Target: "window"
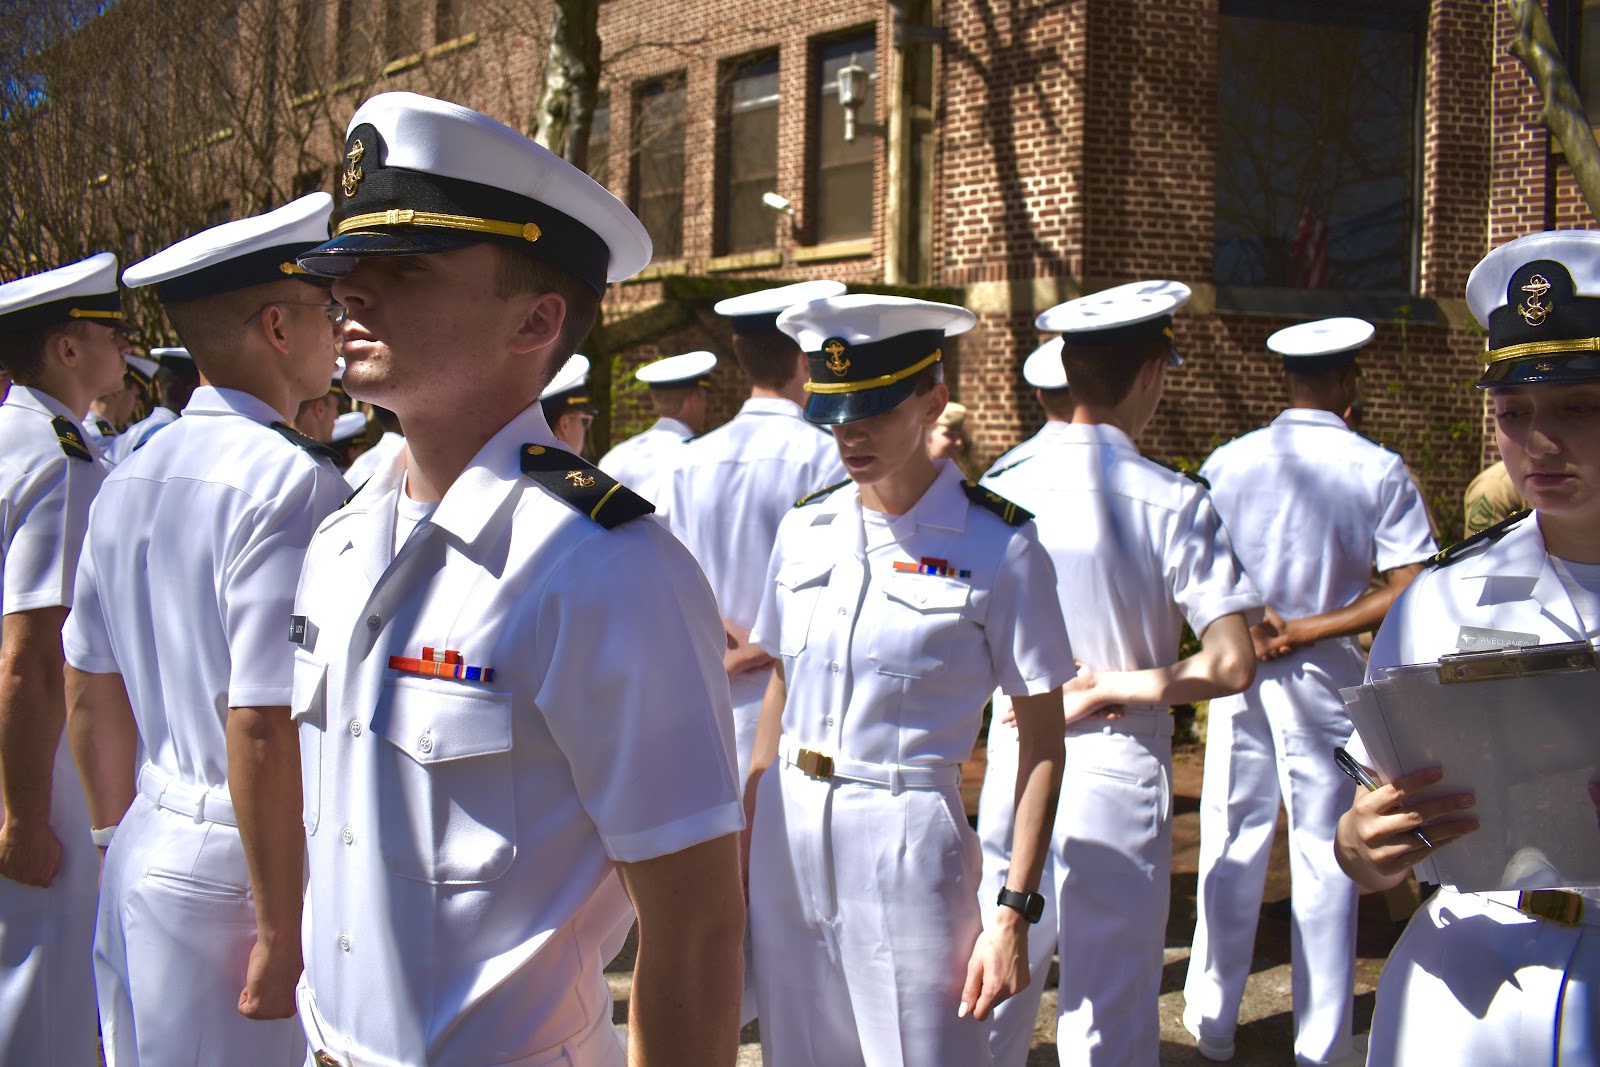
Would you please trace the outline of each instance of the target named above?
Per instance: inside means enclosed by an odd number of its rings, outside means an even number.
[[[587,174],[604,187],[609,185],[611,171],[609,158],[611,133],[609,96],[602,92],[598,97],[593,111],[588,142]]]
[[[227,200],[220,200],[208,205],[205,210],[205,223],[206,227],[217,226],[232,220],[231,202]]]
[[[323,188],[323,172],[320,168],[304,171],[296,175],[293,184],[293,197],[297,199]]]
[[[326,25],[325,0],[296,0],[295,47],[293,61],[292,86],[295,94],[302,95],[313,91],[320,86],[325,76]]]
[[[819,105],[815,131],[812,185],[814,238],[818,243],[871,237],[875,198],[875,137],[858,126],[875,122],[877,77],[875,43],[871,34],[821,43],[817,51]],[[857,112],[858,128],[853,142],[844,142],[844,111],[839,101],[838,73],[853,63],[869,72],[864,102]]]
[[[385,16],[384,58],[391,60],[421,51],[423,6],[422,0],[388,0]]]
[[[775,191],[777,172],[779,80],[779,58],[775,55],[739,66],[732,73],[726,91],[723,129],[724,159],[717,200],[721,213],[719,229],[721,252],[734,253],[774,247],[776,239],[776,217],[762,201],[763,193]]]
[[[648,83],[640,88],[636,96],[635,139],[637,150],[634,174],[634,210],[653,240],[656,259],[672,259],[682,256],[684,189],[684,117],[686,94],[682,76]]]
[[[379,13],[362,0],[339,0],[337,15],[338,75],[343,78],[361,74],[367,70],[373,51],[373,16]]]
[[[1220,30],[1214,277],[1220,285],[1410,292],[1417,207],[1418,94],[1422,3],[1357,0],[1336,6],[1316,0],[1224,0]]]
[[[436,0],[435,15],[435,43],[443,43],[465,35],[471,32],[473,27],[473,7],[472,0]]]

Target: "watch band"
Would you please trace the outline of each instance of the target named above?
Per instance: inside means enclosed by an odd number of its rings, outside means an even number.
[[[1042,918],[1045,900],[1042,894],[1013,891],[1001,886],[997,903],[1000,906],[1009,907],[1017,911],[1031,924],[1037,924]]]

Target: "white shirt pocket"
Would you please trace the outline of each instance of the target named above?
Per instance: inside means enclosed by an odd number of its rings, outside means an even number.
[[[378,803],[381,807],[379,845],[387,867],[397,876],[434,884],[472,884],[492,881],[507,872],[516,855],[516,810],[512,760],[513,712],[511,694],[475,689],[461,683],[420,679],[397,679],[385,685],[369,728],[385,742],[377,754]]]
[[[299,745],[302,767],[303,821],[307,835],[315,834],[320,820],[321,758],[327,718],[326,683],[328,664],[297,648],[294,653],[291,717],[299,726]]]
[[[896,572],[887,576],[882,585],[884,599],[879,607],[877,623],[872,636],[869,655],[879,673],[903,677],[919,678],[946,665],[955,646],[965,616],[971,586],[961,581],[927,575]]]
[[[807,645],[809,631],[818,601],[833,569],[833,561],[825,559],[811,559],[785,562],[776,575],[780,621],[779,641],[781,654],[786,657],[797,657]]]

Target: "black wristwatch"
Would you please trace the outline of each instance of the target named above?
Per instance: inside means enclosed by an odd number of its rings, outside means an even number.
[[[1041,920],[1046,899],[1040,893],[1029,893],[1012,891],[1002,886],[997,902],[999,906],[1010,907],[1017,911],[1031,924],[1037,924]]]

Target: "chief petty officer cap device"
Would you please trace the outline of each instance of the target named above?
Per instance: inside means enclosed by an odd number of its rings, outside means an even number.
[[[1057,336],[1039,346],[1024,361],[1022,371],[1024,381],[1032,387],[1047,392],[1068,391],[1069,385],[1061,357],[1063,346],[1061,338]]]
[[[1600,231],[1566,230],[1530,234],[1494,248],[1471,272],[1465,289],[1469,309],[1488,332],[1487,350],[1478,357],[1485,367],[1477,384],[1480,388],[1538,383],[1566,383],[1600,380]]]
[[[630,277],[649,264],[653,246],[642,224],[612,194],[565,160],[497,121],[459,105],[410,93],[379,94],[363,103],[349,121],[339,182],[344,197],[333,217],[333,238],[300,258],[302,267],[335,278],[351,271],[360,257],[414,255],[441,252],[487,242],[507,246],[584,281],[599,295],[609,283]]]
[[[968,332],[977,321],[973,312],[958,306],[894,296],[858,294],[829,297],[791,307],[778,316],[778,327],[806,353],[810,370],[805,417],[816,424],[841,424],[865,419],[891,410],[912,394],[918,372],[941,363],[945,338]]]
[[[79,321],[95,322],[116,329],[129,329],[123,316],[117,280],[118,261],[114,253],[102,252],[72,264],[22,278],[0,285],[0,333],[16,333]]]
[[[326,287],[326,280],[309,275],[296,264],[297,256],[325,240],[332,203],[331,195],[317,191],[263,214],[223,223],[187,237],[123,271],[123,282],[133,289],[152,285],[163,304],[181,303],[288,279]],[[152,349],[151,356],[165,361],[190,358],[185,348]]]
[[[1298,324],[1276,331],[1266,341],[1266,348],[1282,357],[1284,369],[1291,371],[1315,371],[1353,364],[1359,349],[1367,344],[1375,334],[1375,327],[1364,319],[1350,317],[1336,317]]]
[[[778,330],[777,320],[779,315],[790,307],[816,300],[841,295],[846,292],[846,285],[829,279],[796,283],[763,290],[721,300],[713,306],[713,311],[720,316],[730,318],[734,333],[756,333]]]
[[[640,367],[635,373],[635,379],[651,388],[667,389],[682,388],[694,385],[708,387],[711,373],[717,362],[717,357],[709,351],[698,350],[657,360]]]
[[[1061,334],[1064,354],[1078,348],[1117,348],[1164,344],[1169,350],[1169,366],[1179,366],[1183,362],[1174,345],[1172,315],[1190,299],[1190,288],[1176,281],[1152,280],[1120,285],[1057,305],[1041,313],[1034,322],[1037,330]]]

